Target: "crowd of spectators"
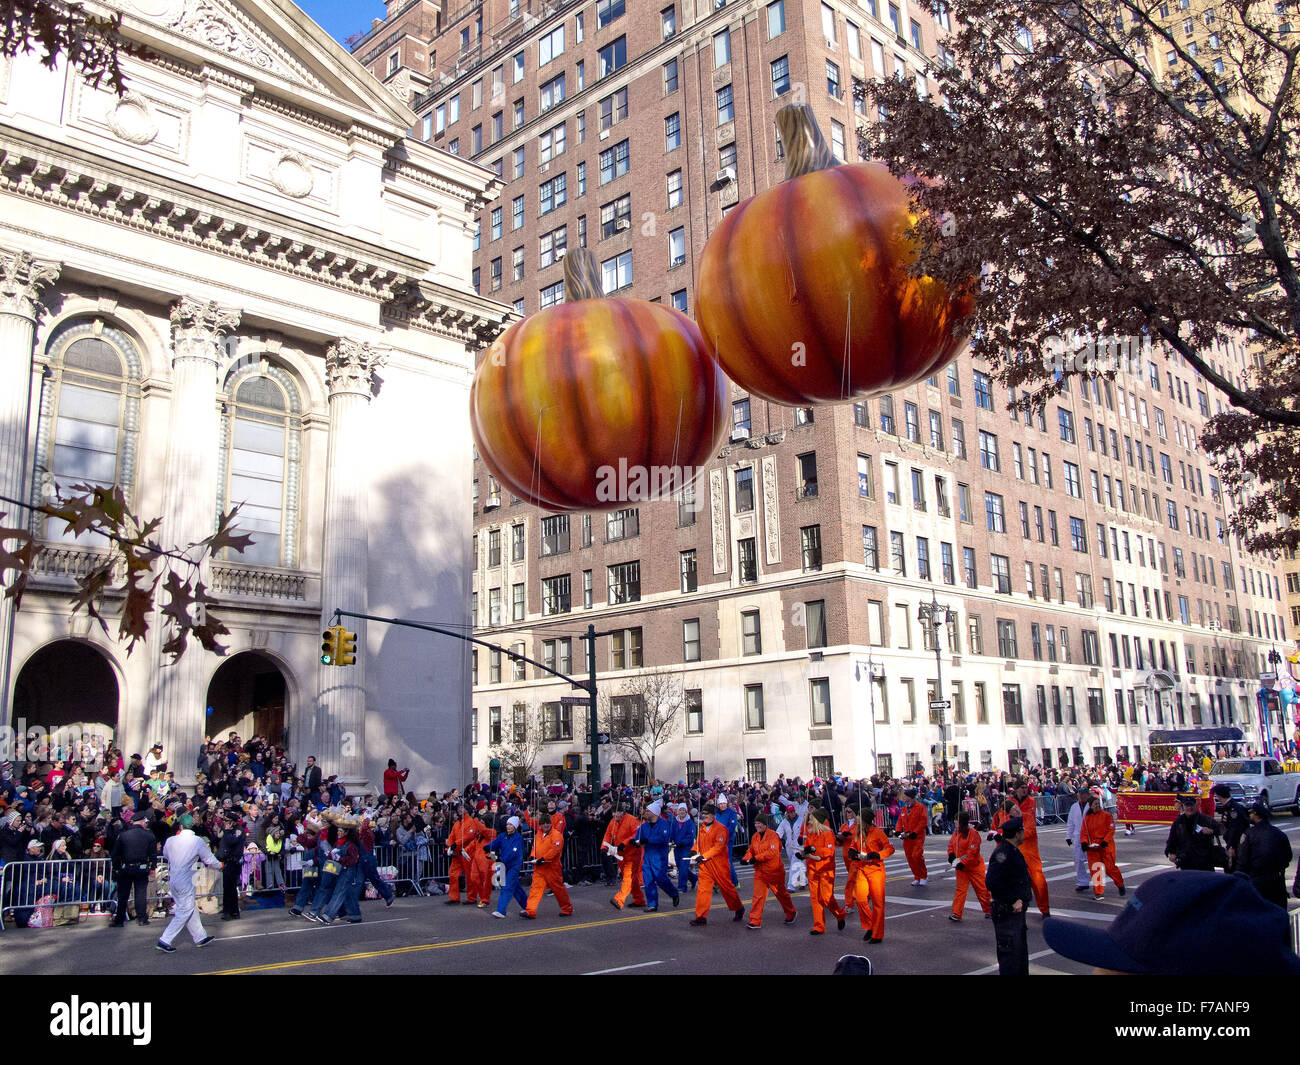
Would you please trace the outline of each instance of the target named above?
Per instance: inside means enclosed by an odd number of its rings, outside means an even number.
[[[704,803],[726,794],[739,819],[733,844],[744,845],[760,812],[778,818],[792,805],[801,820],[810,803],[824,807],[835,827],[847,804],[872,806],[891,830],[900,810],[904,790],[914,788],[930,809],[933,831],[949,832],[964,807],[978,824],[986,825],[1012,787],[1013,774],[993,771],[887,777],[808,779],[780,776],[775,782],[725,781],[658,783],[635,787],[606,784],[596,796],[586,788],[531,780],[524,785],[475,783],[422,797],[403,791],[404,774],[386,773],[383,794],[350,796],[337,778],[324,775],[313,757],[297,767],[283,749],[256,735],[245,741],[234,733],[203,745],[194,786],[180,789],[161,745],[128,757],[109,745],[95,764],[65,760],[0,764],[0,863],[110,858],[118,835],[138,812],[160,843],[174,832],[177,819],[186,812],[194,818],[194,831],[216,846],[233,813],[248,839],[240,891],[276,890],[297,883],[304,818],[323,812],[364,823],[385,863],[402,865],[400,891],[445,891],[447,839],[460,804],[487,826],[501,833],[508,819],[521,811],[565,817],[564,879],[613,882],[618,871],[599,845],[617,805],[638,815],[649,802],[686,803],[694,816]],[[1182,792],[1194,787],[1214,752],[1205,751],[1157,764],[1068,767],[1015,766],[1036,794],[1061,797],[1062,810],[1079,786],[1101,789],[1106,797],[1123,788]],[[57,877],[43,877],[43,889],[86,910],[107,909],[113,889],[111,876],[90,884],[78,879],[70,889]],[[30,910],[32,898],[5,898],[0,905],[20,911]],[[1044,802],[1039,813],[1050,817],[1055,804]]]

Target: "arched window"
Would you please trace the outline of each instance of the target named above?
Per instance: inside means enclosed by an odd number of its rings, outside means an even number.
[[[227,380],[228,398],[223,426],[220,508],[242,504],[234,523],[255,542],[242,553],[230,552],[227,557],[234,561],[259,565],[293,567],[297,562],[296,553],[298,484],[300,476],[300,396],[291,377],[280,368],[264,362],[250,364],[242,359],[242,369],[238,365]]]
[[[140,396],[141,361],[137,347],[126,334],[99,321],[69,323],[58,330],[47,347],[49,374],[43,386],[34,468],[34,501],[45,501],[57,488],[65,491],[80,483],[99,486],[120,485],[130,503],[133,495]],[[75,539],[66,533],[61,519],[47,519],[43,533],[48,540],[94,545],[106,543],[103,538],[87,534]]]

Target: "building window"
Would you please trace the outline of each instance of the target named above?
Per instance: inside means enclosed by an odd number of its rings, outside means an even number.
[[[742,584],[755,582],[757,578],[757,562],[756,545],[754,537],[738,540],[737,545],[739,580]]]
[[[769,40],[786,31],[786,18],[784,0],[774,0],[776,1],[767,5],[767,21]]]
[[[639,561],[608,566],[608,604],[613,605],[640,601],[640,580]]]
[[[1003,684],[1003,695],[1004,720],[1007,725],[1023,725],[1023,707],[1021,699],[1021,693],[1019,685],[1013,684]]]
[[[685,232],[682,226],[669,233],[670,247],[670,268],[682,265],[686,262]]]
[[[599,157],[601,177],[601,184],[605,184],[627,173],[630,167],[630,141],[626,139],[601,152]]]
[[[601,263],[603,292],[607,295],[630,286],[633,282],[633,265],[632,252],[628,251],[616,256]]]
[[[636,628],[611,632],[611,670],[621,670],[627,668],[641,668],[643,664],[642,659],[642,628]]]
[[[671,151],[681,146],[681,130],[680,117],[677,112],[665,117],[666,151]]]
[[[791,85],[788,56],[783,56],[771,62],[770,67],[774,98],[779,97],[790,91]]]
[[[698,584],[697,553],[693,548],[692,550],[680,552],[681,590],[684,593],[696,592]]]
[[[820,571],[822,567],[822,554],[820,530],[820,525],[812,525],[801,529],[803,572],[811,572]]]
[[[598,77],[603,78],[615,72],[627,64],[627,47],[626,36],[621,36],[598,50]]]
[[[685,691],[686,729],[687,734],[698,734],[703,732],[702,709],[702,691],[698,689],[689,689]],[[702,765],[702,763],[692,763],[690,764]]]
[[[570,576],[567,574],[560,576],[542,579],[543,616],[548,616],[571,612]]]
[[[746,611],[741,614],[742,626],[742,645],[743,654],[747,656],[761,654],[762,643],[761,638],[761,626],[760,615],[758,611]]]
[[[699,619],[690,619],[683,622],[683,636],[684,662],[700,662],[700,624]]]
[[[977,406],[984,409],[994,410],[990,379],[988,375],[977,370],[973,371],[974,385]]]
[[[245,563],[274,566],[296,565],[297,499],[300,459],[298,420],[302,409],[296,385],[284,371],[268,364],[234,379],[228,392],[232,400],[222,421],[224,481],[218,507],[240,502],[239,529],[252,535],[253,543],[241,554],[227,556]],[[53,445],[37,443],[37,466],[51,471],[58,486],[113,483],[120,471],[129,482],[129,453],[123,445],[131,438],[132,411],[138,411],[139,391],[133,379],[138,365],[135,349],[122,333],[105,326],[98,336],[87,336],[87,326],[77,325],[60,333],[51,346],[56,352],[69,335],[78,336],[61,353],[53,405]],[[76,541],[65,533],[65,523],[51,519],[46,525],[48,540],[94,544],[89,536]]]
[[[728,84],[716,90],[717,125],[733,121],[735,116],[732,85]]]
[[[570,515],[557,515],[541,519],[542,540],[541,557],[567,553],[570,548]]]
[[[600,30],[625,14],[625,0],[597,0],[597,28]]]
[[[681,205],[683,201],[683,183],[681,170],[675,170],[667,175],[667,198],[668,208],[672,209]]]
[[[543,66],[564,53],[565,47],[565,28],[563,23],[553,30],[543,35],[539,40],[539,65]]]
[[[751,512],[754,508],[753,483],[753,467],[745,467],[735,471],[736,499],[736,513],[743,513]]]
[[[830,726],[832,722],[830,696],[829,680],[825,678],[810,679],[810,698],[812,726]]]
[[[1014,621],[1006,619],[996,619],[997,629],[999,656],[1005,659],[1015,659],[1017,655],[1017,645],[1015,625]]]
[[[544,113],[565,100],[565,74],[561,74],[542,85],[539,91],[539,111]]]

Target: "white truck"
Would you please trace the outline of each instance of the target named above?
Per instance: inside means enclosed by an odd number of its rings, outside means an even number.
[[[1287,773],[1281,764],[1273,759],[1258,757],[1226,759],[1213,762],[1210,771],[1212,784],[1227,784],[1233,798],[1247,804],[1261,799],[1272,808],[1291,808],[1295,816],[1300,816],[1300,773]]]

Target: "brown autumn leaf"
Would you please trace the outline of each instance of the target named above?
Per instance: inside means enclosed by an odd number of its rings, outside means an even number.
[[[84,576],[77,578],[78,592],[73,596],[71,613],[75,614],[79,610],[84,608],[92,619],[97,622],[104,634],[108,635],[108,626],[98,608],[104,593],[111,586],[115,559],[111,559],[97,566]]]
[[[0,526],[0,580],[3,580],[6,571],[13,570],[15,575],[6,592],[6,596],[14,601],[15,609],[19,609],[32,564],[42,549],[40,545],[28,530]],[[6,541],[17,541],[19,546],[12,550],[5,547]],[[0,520],[6,517],[5,513],[0,513]]]
[[[230,549],[241,553],[253,543],[253,538],[245,534],[237,534],[234,529],[233,521],[240,509],[241,504],[236,504],[231,510],[221,515],[218,522],[216,531],[206,539],[198,542],[195,546],[202,546],[215,558],[221,550]]]

